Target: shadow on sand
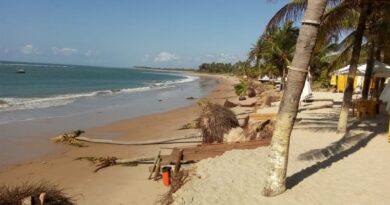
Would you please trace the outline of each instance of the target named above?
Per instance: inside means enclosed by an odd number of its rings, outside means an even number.
[[[367,146],[368,143],[379,134],[386,132],[386,128],[385,124],[379,124],[372,125],[373,121],[357,121],[350,126],[350,129],[356,129],[360,131],[366,131],[365,133],[353,134],[347,134],[337,141],[332,143],[328,146],[324,148],[311,150],[302,154],[297,158],[300,160],[323,160],[294,174],[290,176],[286,179],[287,188],[290,189],[297,185],[301,182],[307,178],[311,176],[320,170],[330,167],[333,163],[337,162]],[[380,118],[377,122],[381,122]]]

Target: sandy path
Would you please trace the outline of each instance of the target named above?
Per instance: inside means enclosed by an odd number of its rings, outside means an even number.
[[[298,114],[303,120],[295,126],[292,134],[289,164],[288,169],[288,190],[282,195],[270,198],[266,198],[261,195],[265,177],[266,159],[269,148],[261,148],[254,150],[242,150],[230,151],[219,157],[202,161],[196,165],[196,171],[193,178],[177,192],[175,204],[287,204],[291,205],[314,204],[322,204],[326,205],[333,204],[390,204],[389,188],[390,150],[387,141],[387,117],[381,115],[375,120],[369,120],[360,122],[352,121],[353,130],[349,136],[345,137],[335,134],[337,124],[338,108],[307,111]]]
[[[14,185],[27,181],[34,182],[44,180],[57,184],[77,200],[77,204],[92,204],[97,205],[102,204],[153,204],[158,196],[166,192],[166,188],[161,183],[147,180],[149,165],[140,165],[136,167],[128,167],[116,166],[101,170],[97,173],[93,173],[93,168],[87,161],[74,161],[75,158],[83,156],[115,156],[121,158],[127,158],[143,156],[155,156],[160,147],[171,147],[176,145],[123,146],[90,144],[85,148],[76,148],[59,144],[58,147],[61,152],[56,154],[16,165],[6,169],[0,173],[0,183]],[[198,115],[198,106],[194,105],[168,112],[145,116],[113,123],[100,127],[88,130],[85,136],[95,138],[114,137],[123,140],[139,140],[179,136],[193,132],[195,130],[176,130],[184,124],[193,121]],[[235,79],[231,77],[211,76],[218,79],[219,83],[216,89],[206,98],[220,102],[226,97],[234,95],[232,83]]]

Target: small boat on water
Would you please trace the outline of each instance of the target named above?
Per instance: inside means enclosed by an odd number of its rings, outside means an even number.
[[[23,69],[18,69],[16,72],[16,73],[21,74],[25,74],[27,72]]]

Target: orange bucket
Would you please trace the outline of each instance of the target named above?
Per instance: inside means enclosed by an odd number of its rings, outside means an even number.
[[[171,171],[171,167],[163,167],[162,170],[162,180],[164,185],[166,186],[170,186],[170,181]]]

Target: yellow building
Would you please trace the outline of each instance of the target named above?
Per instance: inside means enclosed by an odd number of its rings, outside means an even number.
[[[339,92],[344,92],[345,89],[347,84],[348,75],[333,75],[331,78],[331,82],[329,83],[333,86],[336,86],[336,91]],[[354,89],[355,89],[359,86],[360,86],[360,90],[365,78],[362,76],[355,76],[354,83]]]

